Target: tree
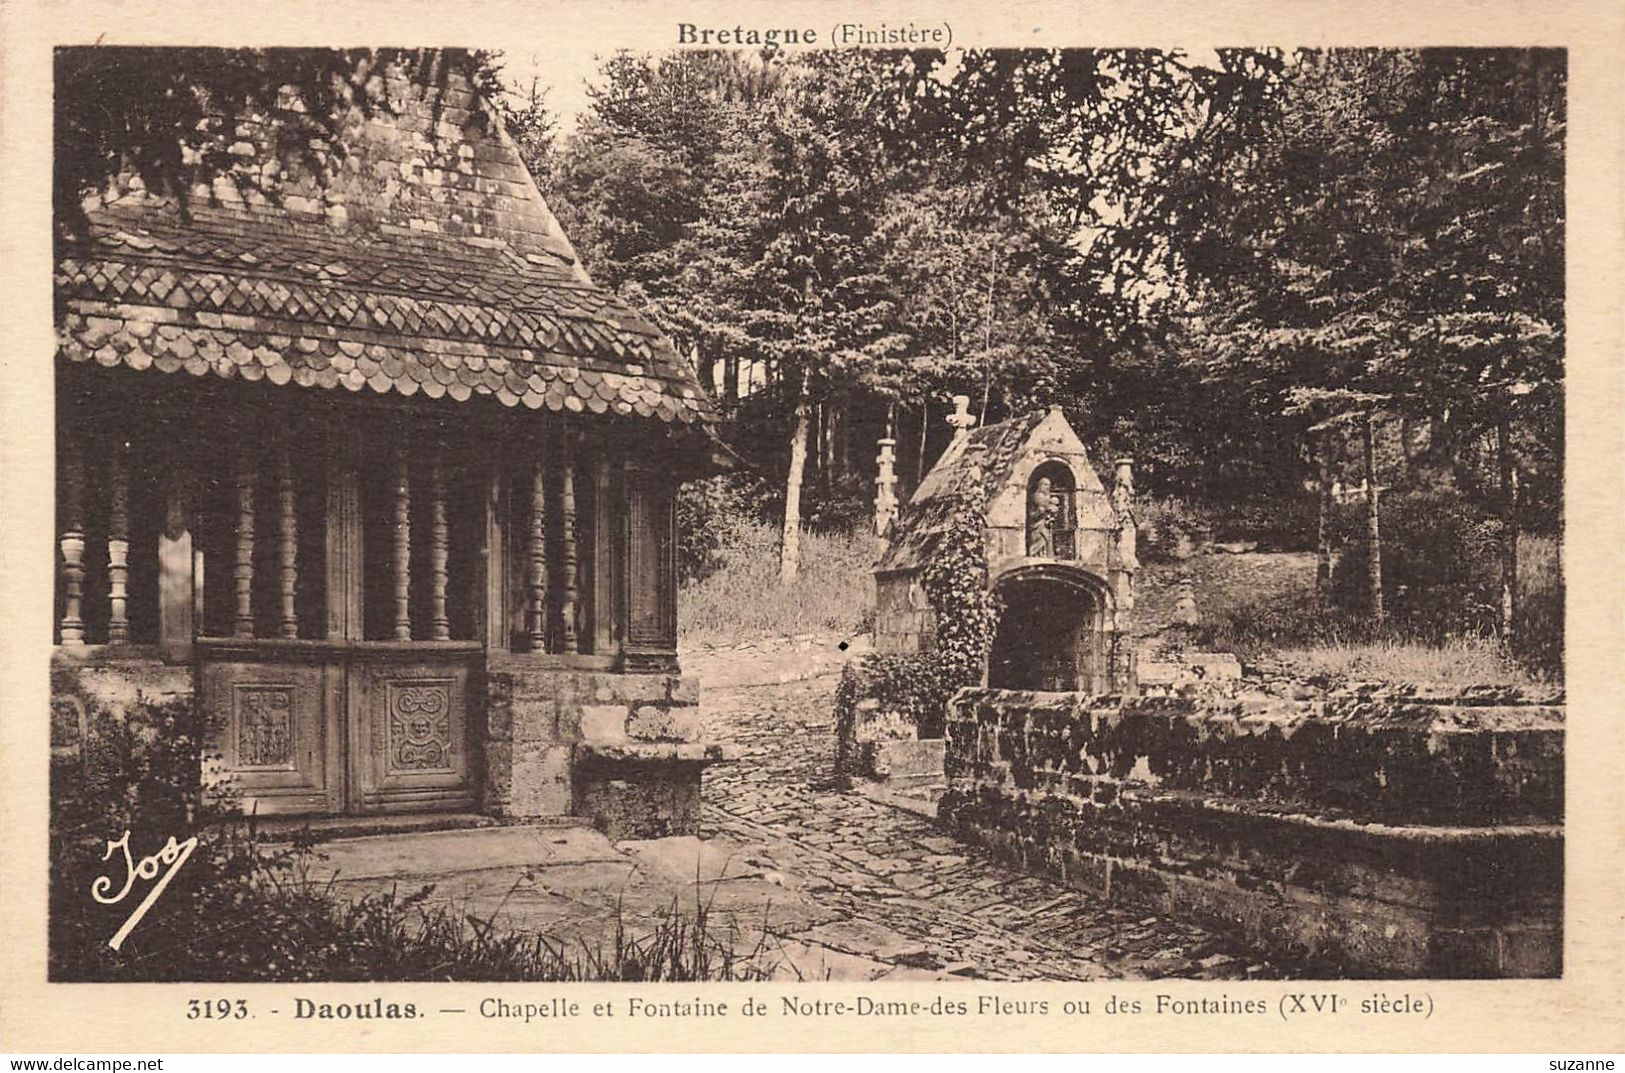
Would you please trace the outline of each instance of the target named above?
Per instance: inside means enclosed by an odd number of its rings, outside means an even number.
[[[315,154],[312,141],[323,138],[330,153],[342,153],[342,142],[332,137],[351,110],[390,110],[384,73],[398,62],[415,65],[442,89],[457,70],[478,89],[492,92],[499,86],[497,61],[492,53],[466,50],[147,48],[146,47],[58,48],[53,68],[55,103],[53,197],[58,236],[82,233],[86,222],[81,202],[121,176],[134,176],[152,194],[177,198],[184,210],[195,186],[233,171],[230,149],[239,119],[262,115],[278,123],[278,145],[287,161],[298,161],[319,179],[338,157]]]
[[[1504,627],[1511,624],[1515,577],[1517,443],[1529,444],[1522,464],[1553,468],[1561,456],[1562,220],[1562,56],[1539,50],[1345,50],[1297,54],[1265,99],[1271,103],[1261,135],[1231,144],[1184,172],[1183,195],[1195,218],[1172,230],[1185,306],[1213,330],[1202,347],[1207,381],[1251,384],[1247,414],[1290,435],[1307,417],[1363,414],[1378,396],[1395,416],[1430,428],[1428,455],[1503,517]],[[1478,444],[1488,439],[1499,462],[1486,470]]]

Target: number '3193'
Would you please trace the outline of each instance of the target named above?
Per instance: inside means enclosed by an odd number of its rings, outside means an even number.
[[[187,1020],[204,1019],[245,1019],[250,1016],[246,1000],[221,998],[213,1000],[193,999],[187,1001]]]

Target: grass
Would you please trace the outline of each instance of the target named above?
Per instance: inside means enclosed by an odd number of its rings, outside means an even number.
[[[1374,631],[1354,617],[1323,606],[1314,596],[1315,556],[1308,552],[1259,555],[1200,554],[1184,561],[1146,561],[1136,579],[1136,634],[1146,643],[1169,621],[1181,576],[1193,581],[1204,623],[1192,642],[1199,648],[1234,652],[1247,663],[1271,665],[1288,673],[1401,683],[1519,685],[1561,674],[1562,587],[1560,549],[1554,538],[1528,535],[1520,541],[1521,629],[1524,641],[1554,649],[1539,662],[1556,670],[1540,674],[1527,670],[1530,660],[1512,660],[1494,637],[1456,636],[1437,643],[1406,636],[1393,629]],[[871,626],[873,543],[866,534],[842,535],[803,532],[800,577],[788,587],[778,585],[778,532],[773,526],[753,522],[722,554],[718,570],[685,586],[679,601],[679,626],[684,645],[724,644],[770,636],[820,632],[852,636]]]
[[[1435,645],[1394,638],[1370,641],[1325,640],[1311,646],[1283,647],[1269,654],[1271,662],[1285,670],[1304,676],[1380,682],[1397,685],[1425,683],[1453,686],[1485,685],[1526,686],[1533,683],[1530,675],[1506,656],[1500,645],[1491,638],[1456,637]]]
[[[848,636],[867,630],[872,618],[873,584],[869,572],[877,549],[868,534],[830,534],[803,530],[798,578],[790,585],[779,585],[779,534],[775,527],[754,523],[744,526],[737,541],[721,551],[719,567],[704,578],[685,585],[679,597],[679,634],[685,646],[726,644],[770,636],[828,632]]]
[[[1247,664],[1264,665],[1287,674],[1403,684],[1426,682],[1443,685],[1529,685],[1547,676],[1530,670],[1530,661],[1512,658],[1497,638],[1462,634],[1437,641],[1408,636],[1394,627],[1372,628],[1358,617],[1321,603],[1314,595],[1315,558],[1311,553],[1236,556],[1206,553],[1181,562],[1146,564],[1137,579],[1136,632],[1149,639],[1168,622],[1180,577],[1191,578],[1204,622],[1190,642],[1199,649],[1233,652]],[[1527,537],[1520,541],[1521,627],[1527,638],[1556,645],[1560,670],[1562,586],[1557,543],[1553,538]]]

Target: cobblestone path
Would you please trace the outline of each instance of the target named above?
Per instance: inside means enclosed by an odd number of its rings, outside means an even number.
[[[832,787],[834,674],[789,684],[706,690],[705,703],[710,738],[735,747],[739,761],[714,767],[705,774],[703,833],[733,844],[770,868],[776,881],[839,915],[802,938],[864,958],[897,966],[887,977],[957,975],[1000,980],[1031,979],[1260,978],[1291,974],[1200,928],[1123,908],[993,861],[943,833],[923,817]]]

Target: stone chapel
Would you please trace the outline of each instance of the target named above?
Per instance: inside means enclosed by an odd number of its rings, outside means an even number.
[[[378,72],[389,104],[344,116],[322,180],[278,155],[276,117],[245,116],[221,136],[237,168],[184,200],[153,195],[129,178],[88,204],[89,233],[61,245],[55,272],[57,513],[53,744],[71,748],[89,705],[191,696],[216,723],[222,770],[257,814],[333,815],[436,811],[510,817],[587,816],[617,837],[693,831],[700,769],[719,753],[699,739],[697,683],[680,675],[676,651],[674,494],[680,481],[711,466],[711,405],[694,373],[655,326],[589,279],[491,106],[442,52],[427,52]]]

